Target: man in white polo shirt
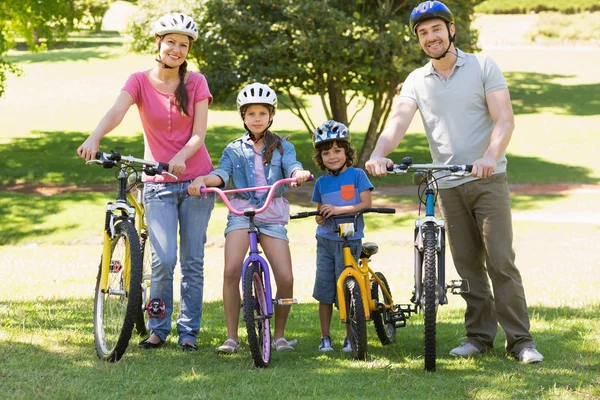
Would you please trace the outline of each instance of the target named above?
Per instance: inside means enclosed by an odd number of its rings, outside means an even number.
[[[415,7],[410,17],[410,28],[431,61],[408,76],[395,100],[390,118],[366,166],[367,171],[374,176],[385,175],[393,162],[386,157],[399,145],[418,108],[422,118],[434,163],[447,164],[473,164],[472,176],[466,177],[449,177],[438,181],[440,208],[447,227],[450,247],[457,273],[470,284],[470,292],[462,295],[466,302],[465,323],[467,341],[451,351],[450,356],[469,357],[491,349],[500,323],[506,335],[506,351],[525,363],[536,363],[543,360],[543,356],[537,351],[529,330],[530,325],[522,279],[515,262],[509,192],[506,180],[506,152],[514,127],[514,119],[508,88],[501,71],[493,60],[485,56],[468,54],[454,47],[455,33],[454,18],[449,9],[440,1],[426,1]]]

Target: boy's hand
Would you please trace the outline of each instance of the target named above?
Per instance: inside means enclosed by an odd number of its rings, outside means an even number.
[[[315,218],[316,223],[320,226],[324,225],[325,219],[323,216],[319,215],[318,214]]]
[[[201,196],[200,189],[202,187],[207,187],[206,183],[204,182],[204,178],[205,177],[201,176],[194,179],[194,180],[188,187],[188,194],[192,196]]]
[[[297,179],[297,183],[292,183],[291,185],[292,187],[296,187],[303,183],[307,181],[311,175],[310,171],[304,170],[297,170],[293,172],[292,177],[296,178]]]
[[[338,207],[331,205],[327,204],[323,204],[319,210],[323,218],[328,218],[335,215],[339,214],[338,209]]]

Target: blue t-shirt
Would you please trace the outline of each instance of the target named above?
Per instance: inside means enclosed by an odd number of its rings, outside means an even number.
[[[373,187],[366,174],[362,169],[353,168],[349,168],[337,176],[329,174],[324,175],[317,179],[315,183],[312,201],[318,203],[336,206],[345,206],[354,205],[360,203],[360,193],[366,190],[373,190]],[[343,240],[338,234],[333,232],[333,221],[326,219],[324,225],[317,227],[316,235],[333,240],[341,241]],[[354,236],[347,239],[354,240],[362,239],[364,236],[364,221],[362,215],[357,222],[357,227]]]

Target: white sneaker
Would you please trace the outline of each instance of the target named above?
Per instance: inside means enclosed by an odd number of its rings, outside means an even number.
[[[481,353],[481,351],[477,347],[470,343],[466,342],[462,342],[461,345],[451,350],[449,354],[452,356],[457,357],[467,358]]]
[[[521,362],[528,364],[538,363],[542,361],[544,358],[542,354],[538,352],[536,348],[530,347],[526,347],[521,350],[517,356],[518,360]]]

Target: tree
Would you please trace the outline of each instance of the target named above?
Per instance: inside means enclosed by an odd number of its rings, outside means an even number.
[[[413,69],[428,61],[407,26],[410,13],[417,3],[404,0],[285,0],[212,0],[195,6],[187,11],[198,20],[200,39],[195,42],[191,57],[207,77],[215,97],[227,97],[248,82],[260,81],[269,85],[290,100],[281,100],[302,122],[310,134],[321,121],[313,121],[307,111],[303,99],[306,95],[319,95],[326,116],[351,126],[355,115],[371,103],[371,116],[359,159],[360,166],[367,160],[388,118],[397,87]],[[453,0],[445,2],[455,14],[457,29],[457,46],[465,50],[473,50],[476,36],[470,29],[473,6],[481,0]],[[349,110],[356,110],[350,116]]]
[[[0,97],[2,97],[4,93],[5,89],[5,84],[7,77],[7,73],[12,73],[20,75],[22,71],[15,65],[10,62],[3,57],[14,44],[8,31],[6,27],[6,22],[4,11],[1,5],[0,7],[0,76]]]
[[[81,26],[92,29],[95,32],[100,32],[102,27],[102,23],[104,15],[108,11],[113,0],[74,0],[74,7],[78,12],[79,21]]]
[[[5,25],[6,29],[23,38],[31,51],[39,51],[44,49],[51,45],[58,40],[65,39],[68,33],[73,30],[74,20],[80,18],[80,12],[75,8],[74,0],[20,0],[18,1],[8,1],[3,3],[2,8],[6,16]],[[46,43],[42,43],[41,39],[45,39]]]

